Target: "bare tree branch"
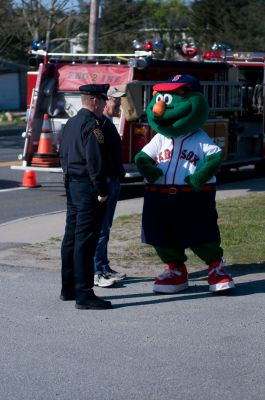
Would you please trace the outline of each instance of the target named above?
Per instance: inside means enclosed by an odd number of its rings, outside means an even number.
[[[16,3],[21,6],[25,22],[28,29],[32,37],[32,39],[38,41],[44,36],[45,36],[46,44],[47,50],[50,44],[51,36],[52,31],[56,25],[62,24],[69,16],[65,13],[70,0],[51,0],[48,2],[44,0],[20,0]],[[40,34],[44,32],[46,35]]]

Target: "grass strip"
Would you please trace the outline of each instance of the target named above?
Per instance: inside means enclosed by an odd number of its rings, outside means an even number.
[[[227,265],[246,264],[265,264],[265,193],[252,193],[243,197],[221,200],[217,200],[217,209],[219,217],[218,221],[222,240],[222,246],[224,250],[224,258]],[[110,257],[115,263],[128,269],[131,263],[142,265],[161,265],[161,261],[156,254],[152,246],[147,245],[140,243],[141,217],[140,213],[135,215],[122,216],[115,219],[111,233]],[[187,265],[192,266],[204,267],[204,263],[193,254],[188,248],[186,252],[188,259]]]

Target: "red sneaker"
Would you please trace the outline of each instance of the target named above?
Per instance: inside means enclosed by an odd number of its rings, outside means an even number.
[[[159,276],[157,278],[154,283],[153,291],[159,293],[175,293],[179,292],[188,288],[188,277],[187,270],[185,265],[175,267],[173,263],[168,263],[163,273]]]
[[[222,259],[221,261],[217,261],[210,264],[208,272],[208,278],[209,290],[213,292],[214,292],[231,289],[235,287],[235,285],[231,275],[227,274],[224,270],[224,265]]]

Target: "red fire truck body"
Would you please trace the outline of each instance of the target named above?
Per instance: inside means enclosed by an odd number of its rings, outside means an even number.
[[[234,54],[220,59],[213,52],[206,54],[203,61],[170,61],[154,59],[150,53],[144,54],[139,53],[134,56],[130,55],[80,55],[62,55],[46,54],[36,70],[28,72],[28,101],[27,128],[24,134],[25,144],[23,153],[20,157],[23,165],[19,168],[56,172],[61,171],[60,167],[31,167],[32,156],[37,150],[42,127],[43,116],[46,112],[49,116],[52,128],[52,138],[55,151],[59,150],[62,129],[68,118],[76,114],[81,106],[79,86],[90,83],[108,83],[112,86],[122,86],[128,95],[122,99],[121,116],[113,120],[121,136],[123,145],[123,158],[127,178],[140,177],[134,165],[134,156],[155,134],[148,125],[146,115],[146,107],[152,98],[152,85],[177,74],[189,74],[197,77],[201,82],[210,107],[209,119],[203,127],[223,150],[225,156],[222,168],[237,167],[243,165],[254,164],[258,167],[264,167],[265,162],[264,85],[264,56],[247,53]]]

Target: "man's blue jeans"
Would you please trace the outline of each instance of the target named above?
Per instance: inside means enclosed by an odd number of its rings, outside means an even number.
[[[120,183],[119,179],[112,179],[108,185],[108,196],[105,213],[97,246],[94,259],[94,274],[100,274],[105,273],[109,271],[108,248],[109,237],[117,202],[119,198],[120,190]]]

